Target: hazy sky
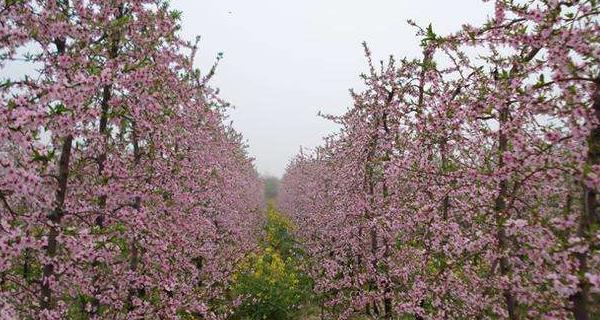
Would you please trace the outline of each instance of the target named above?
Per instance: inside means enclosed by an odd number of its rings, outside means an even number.
[[[367,69],[360,42],[366,40],[378,60],[390,55],[416,57],[420,52],[414,29],[405,22],[410,18],[422,25],[432,23],[436,32],[440,33],[456,31],[464,22],[480,23],[491,13],[489,4],[476,0],[224,0],[174,0],[172,6],[183,12],[182,35],[190,40],[199,34],[202,38],[197,60],[201,68],[207,68],[221,51],[224,55],[212,84],[221,89],[222,96],[237,107],[230,114],[235,126],[247,138],[250,153],[255,157],[258,170],[265,174],[282,175],[290,158],[298,152],[300,146],[313,147],[321,143],[321,138],[335,130],[335,125],[317,116],[318,111],[340,115],[350,104],[349,88],[360,87],[359,74]]]

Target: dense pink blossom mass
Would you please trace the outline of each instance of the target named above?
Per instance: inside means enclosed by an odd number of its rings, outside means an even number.
[[[368,46],[364,45],[369,71],[362,76],[366,89],[352,92],[353,106],[342,116],[325,116],[343,128],[314,150],[300,154],[289,163],[279,194],[279,208],[293,220],[293,232],[306,255],[304,267],[314,282],[314,303],[320,303],[322,319],[347,319],[366,314],[375,319],[596,319],[600,314],[600,77],[600,9],[597,0],[496,0],[491,19],[481,26],[466,25],[451,35],[437,35],[432,28],[412,24],[421,40],[422,58],[373,62]],[[0,319],[230,319],[244,297],[231,297],[236,267],[258,247],[265,218],[262,184],[240,134],[226,123],[227,104],[208,83],[216,69],[203,73],[193,67],[198,44],[179,37],[179,15],[163,0],[4,0],[0,5],[0,67],[3,71],[16,64],[30,71],[23,75],[8,75],[0,84]]]
[[[176,36],[177,18],[163,1],[51,0],[47,1],[4,1],[0,6],[0,57],[3,68],[19,59],[36,71],[35,75],[5,80],[0,86],[0,319],[128,318],[163,319],[189,316],[216,317],[208,307],[213,300],[221,298],[236,260],[254,248],[262,196],[261,183],[238,133],[224,123],[223,109],[227,106],[206,83],[213,72],[202,75],[191,66],[197,48]],[[23,58],[24,49],[32,53]]]
[[[313,261],[311,272],[330,317],[347,319],[365,311],[376,318],[396,319],[397,314],[412,319],[596,319],[600,314],[600,215],[597,192],[600,187],[600,32],[597,1],[525,1],[497,0],[492,18],[482,26],[464,25],[460,31],[447,36],[436,35],[432,29],[415,27],[422,38],[423,58],[385,61],[379,65],[371,61],[369,49],[364,45],[370,69],[363,77],[366,90],[352,93],[354,104],[343,116],[329,118],[343,126],[340,132],[327,138],[316,150],[298,155],[283,178],[280,205],[299,225],[297,231]]]

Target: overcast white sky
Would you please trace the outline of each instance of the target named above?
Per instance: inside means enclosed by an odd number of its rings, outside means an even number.
[[[478,0],[222,0],[173,0],[173,7],[183,12],[182,35],[192,40],[197,34],[202,37],[198,61],[200,67],[206,69],[214,60],[218,52],[223,52],[224,56],[212,84],[221,89],[222,96],[237,107],[230,114],[235,126],[247,138],[250,153],[255,157],[258,170],[263,174],[282,175],[290,158],[298,152],[300,146],[313,147],[320,144],[322,137],[335,131],[335,125],[317,116],[318,111],[335,114],[342,114],[351,101],[347,89],[360,86],[358,75],[367,69],[360,42],[367,41],[377,59],[383,59],[390,55],[417,57],[420,51],[414,29],[405,22],[410,18],[423,26],[432,23],[437,33],[455,32],[464,22],[480,23],[491,13],[491,5]]]

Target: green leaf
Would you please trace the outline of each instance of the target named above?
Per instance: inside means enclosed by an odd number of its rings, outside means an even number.
[[[50,115],[61,115],[68,111],[68,110],[64,104],[60,103],[56,105],[52,107],[52,106],[50,107],[49,112]]]
[[[55,154],[54,150],[50,150],[47,154],[42,154],[37,150],[34,149],[33,151],[33,155],[32,160],[38,162],[42,162],[45,164],[46,164],[52,160],[54,158]]]
[[[7,106],[8,111],[14,110],[16,108],[16,104],[14,100],[12,100],[12,99],[8,101]]]
[[[171,18],[175,20],[180,20],[182,17],[182,11],[178,10],[172,10],[170,13]]]

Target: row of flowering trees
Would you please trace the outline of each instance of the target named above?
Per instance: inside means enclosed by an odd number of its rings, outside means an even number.
[[[330,313],[344,319],[363,313],[389,319],[404,315],[419,319],[520,319],[524,318],[589,319],[600,317],[600,217],[598,193],[600,186],[600,10],[596,0],[538,0],[532,1],[496,0],[494,15],[483,26],[464,26],[459,32],[440,38],[431,28],[419,29],[424,54],[421,59],[394,61],[374,65],[365,45],[370,70],[363,77],[366,90],[352,93],[354,104],[343,116],[329,117],[343,128],[311,153],[301,153],[289,165],[280,190],[280,207],[294,219],[300,236],[314,262],[311,268],[316,290]]]
[[[206,83],[214,70],[203,76],[192,66],[197,44],[182,41],[177,35],[179,14],[170,10],[164,0],[7,0],[0,3],[0,65],[4,79],[0,86],[0,319],[31,318],[49,319],[217,317],[219,312],[229,312],[222,302],[235,261],[254,247],[262,195],[259,179],[239,134],[225,123],[223,111],[226,105]],[[7,70],[19,70],[18,74],[8,74]]]

